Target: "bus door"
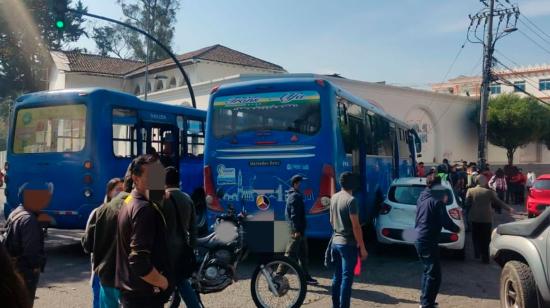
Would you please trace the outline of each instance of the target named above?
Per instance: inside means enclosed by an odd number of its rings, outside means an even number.
[[[204,153],[205,133],[205,123],[204,119],[194,118],[186,116],[177,116],[177,123],[179,130],[180,149],[179,153],[181,158],[179,163],[180,167],[181,189],[193,197],[197,189],[202,188],[203,184]]]
[[[178,149],[179,149],[179,132],[174,115],[145,112],[140,113],[142,121],[140,126],[142,145],[142,149],[144,149],[146,154],[158,154],[162,163],[165,167],[172,166],[179,169],[179,163],[180,157]]]
[[[364,132],[364,124],[362,119],[352,116],[348,118],[351,137],[352,172],[358,176],[358,186],[354,193],[354,197],[358,200],[359,208],[359,217],[362,224],[366,222],[367,217],[366,182],[366,147]]]

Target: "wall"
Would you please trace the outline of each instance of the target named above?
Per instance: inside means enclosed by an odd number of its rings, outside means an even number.
[[[95,87],[99,87],[112,89],[120,91],[122,88],[124,81],[122,78],[103,76],[90,75],[88,74],[73,72],[65,72],[66,77],[65,84],[65,88],[76,88]]]
[[[49,84],[48,89],[51,90],[56,90],[65,89],[65,78],[66,76],[64,71],[58,70],[54,63],[53,65],[50,66],[49,77]]]

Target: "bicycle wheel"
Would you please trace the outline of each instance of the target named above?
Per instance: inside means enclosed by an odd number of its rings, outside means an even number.
[[[306,295],[307,291],[306,277],[302,270],[295,261],[287,257],[279,256],[274,256],[267,261],[259,264],[254,271],[251,280],[251,291],[253,300],[257,307],[268,308],[296,308],[302,305]]]

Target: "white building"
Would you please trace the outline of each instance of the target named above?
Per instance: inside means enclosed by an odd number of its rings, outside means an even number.
[[[473,109],[478,101],[475,97],[468,97],[415,89],[347,79],[341,77],[309,74],[289,74],[280,66],[220,45],[215,45],[178,56],[190,78],[194,90],[198,108],[207,109],[209,96],[212,88],[224,84],[265,78],[282,77],[313,77],[326,79],[342,87],[356,95],[377,104],[388,113],[415,126],[423,141],[423,156],[420,160],[429,163],[441,162],[444,157],[452,161],[464,160],[475,161],[477,157],[477,130],[471,119]],[[52,52],[53,64],[50,76],[50,89],[58,89],[97,86],[111,88],[135,94],[144,99],[145,81],[145,68],[142,62],[131,61],[83,54],[60,52]],[[148,100],[177,104],[191,105],[189,93],[181,75],[172,60],[168,59],[149,64],[148,93]],[[532,145],[519,151],[518,159],[520,163],[550,164],[550,153],[542,150],[540,145]],[[489,150],[489,161],[496,164],[504,163],[506,156],[501,149],[491,146]],[[462,93],[459,88],[454,94]]]
[[[93,87],[104,87],[143,96],[147,87],[148,100],[158,100],[157,97],[163,97],[162,102],[191,105],[186,85],[183,77],[172,60],[168,59],[155,62],[148,65],[148,80],[146,86],[145,79],[145,66],[143,62],[72,52],[51,51],[52,65],[49,76],[49,90],[70,88]],[[237,74],[274,74],[287,73],[282,67],[221,45],[215,45],[177,56],[192,84],[199,84]]]
[[[504,93],[514,93],[521,96],[526,96],[524,91],[546,102],[550,102],[550,65],[545,64],[532,66],[518,67],[507,69],[496,70],[494,73],[500,80],[491,84],[490,88],[492,97]],[[460,76],[441,83],[433,84],[432,89],[434,92],[451,94],[459,96],[469,96],[475,98],[479,103],[481,83],[481,76]],[[528,165],[535,164],[550,164],[550,151],[544,144],[538,143],[532,143],[518,149],[514,158],[516,164]],[[507,163],[506,150],[502,148],[489,144],[488,149],[488,157],[490,162],[499,165],[503,165]]]

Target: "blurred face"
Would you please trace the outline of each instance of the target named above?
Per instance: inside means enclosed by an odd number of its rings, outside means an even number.
[[[123,182],[119,182],[119,183],[115,185],[115,186],[111,191],[109,195],[110,198],[112,199],[118,195],[119,193],[123,191]]]
[[[142,174],[139,176],[133,175],[132,177],[134,181],[135,189],[142,195],[147,199],[151,201],[157,201],[161,200],[164,194],[165,180],[165,172],[164,168],[160,162],[156,160],[156,162],[142,166]]]
[[[299,190],[301,182],[302,181],[297,181],[299,182],[295,182],[293,185],[294,189]]]
[[[28,210],[32,212],[38,212],[46,208],[50,202],[52,196],[51,192],[47,189],[25,189],[23,193],[23,207]]]

